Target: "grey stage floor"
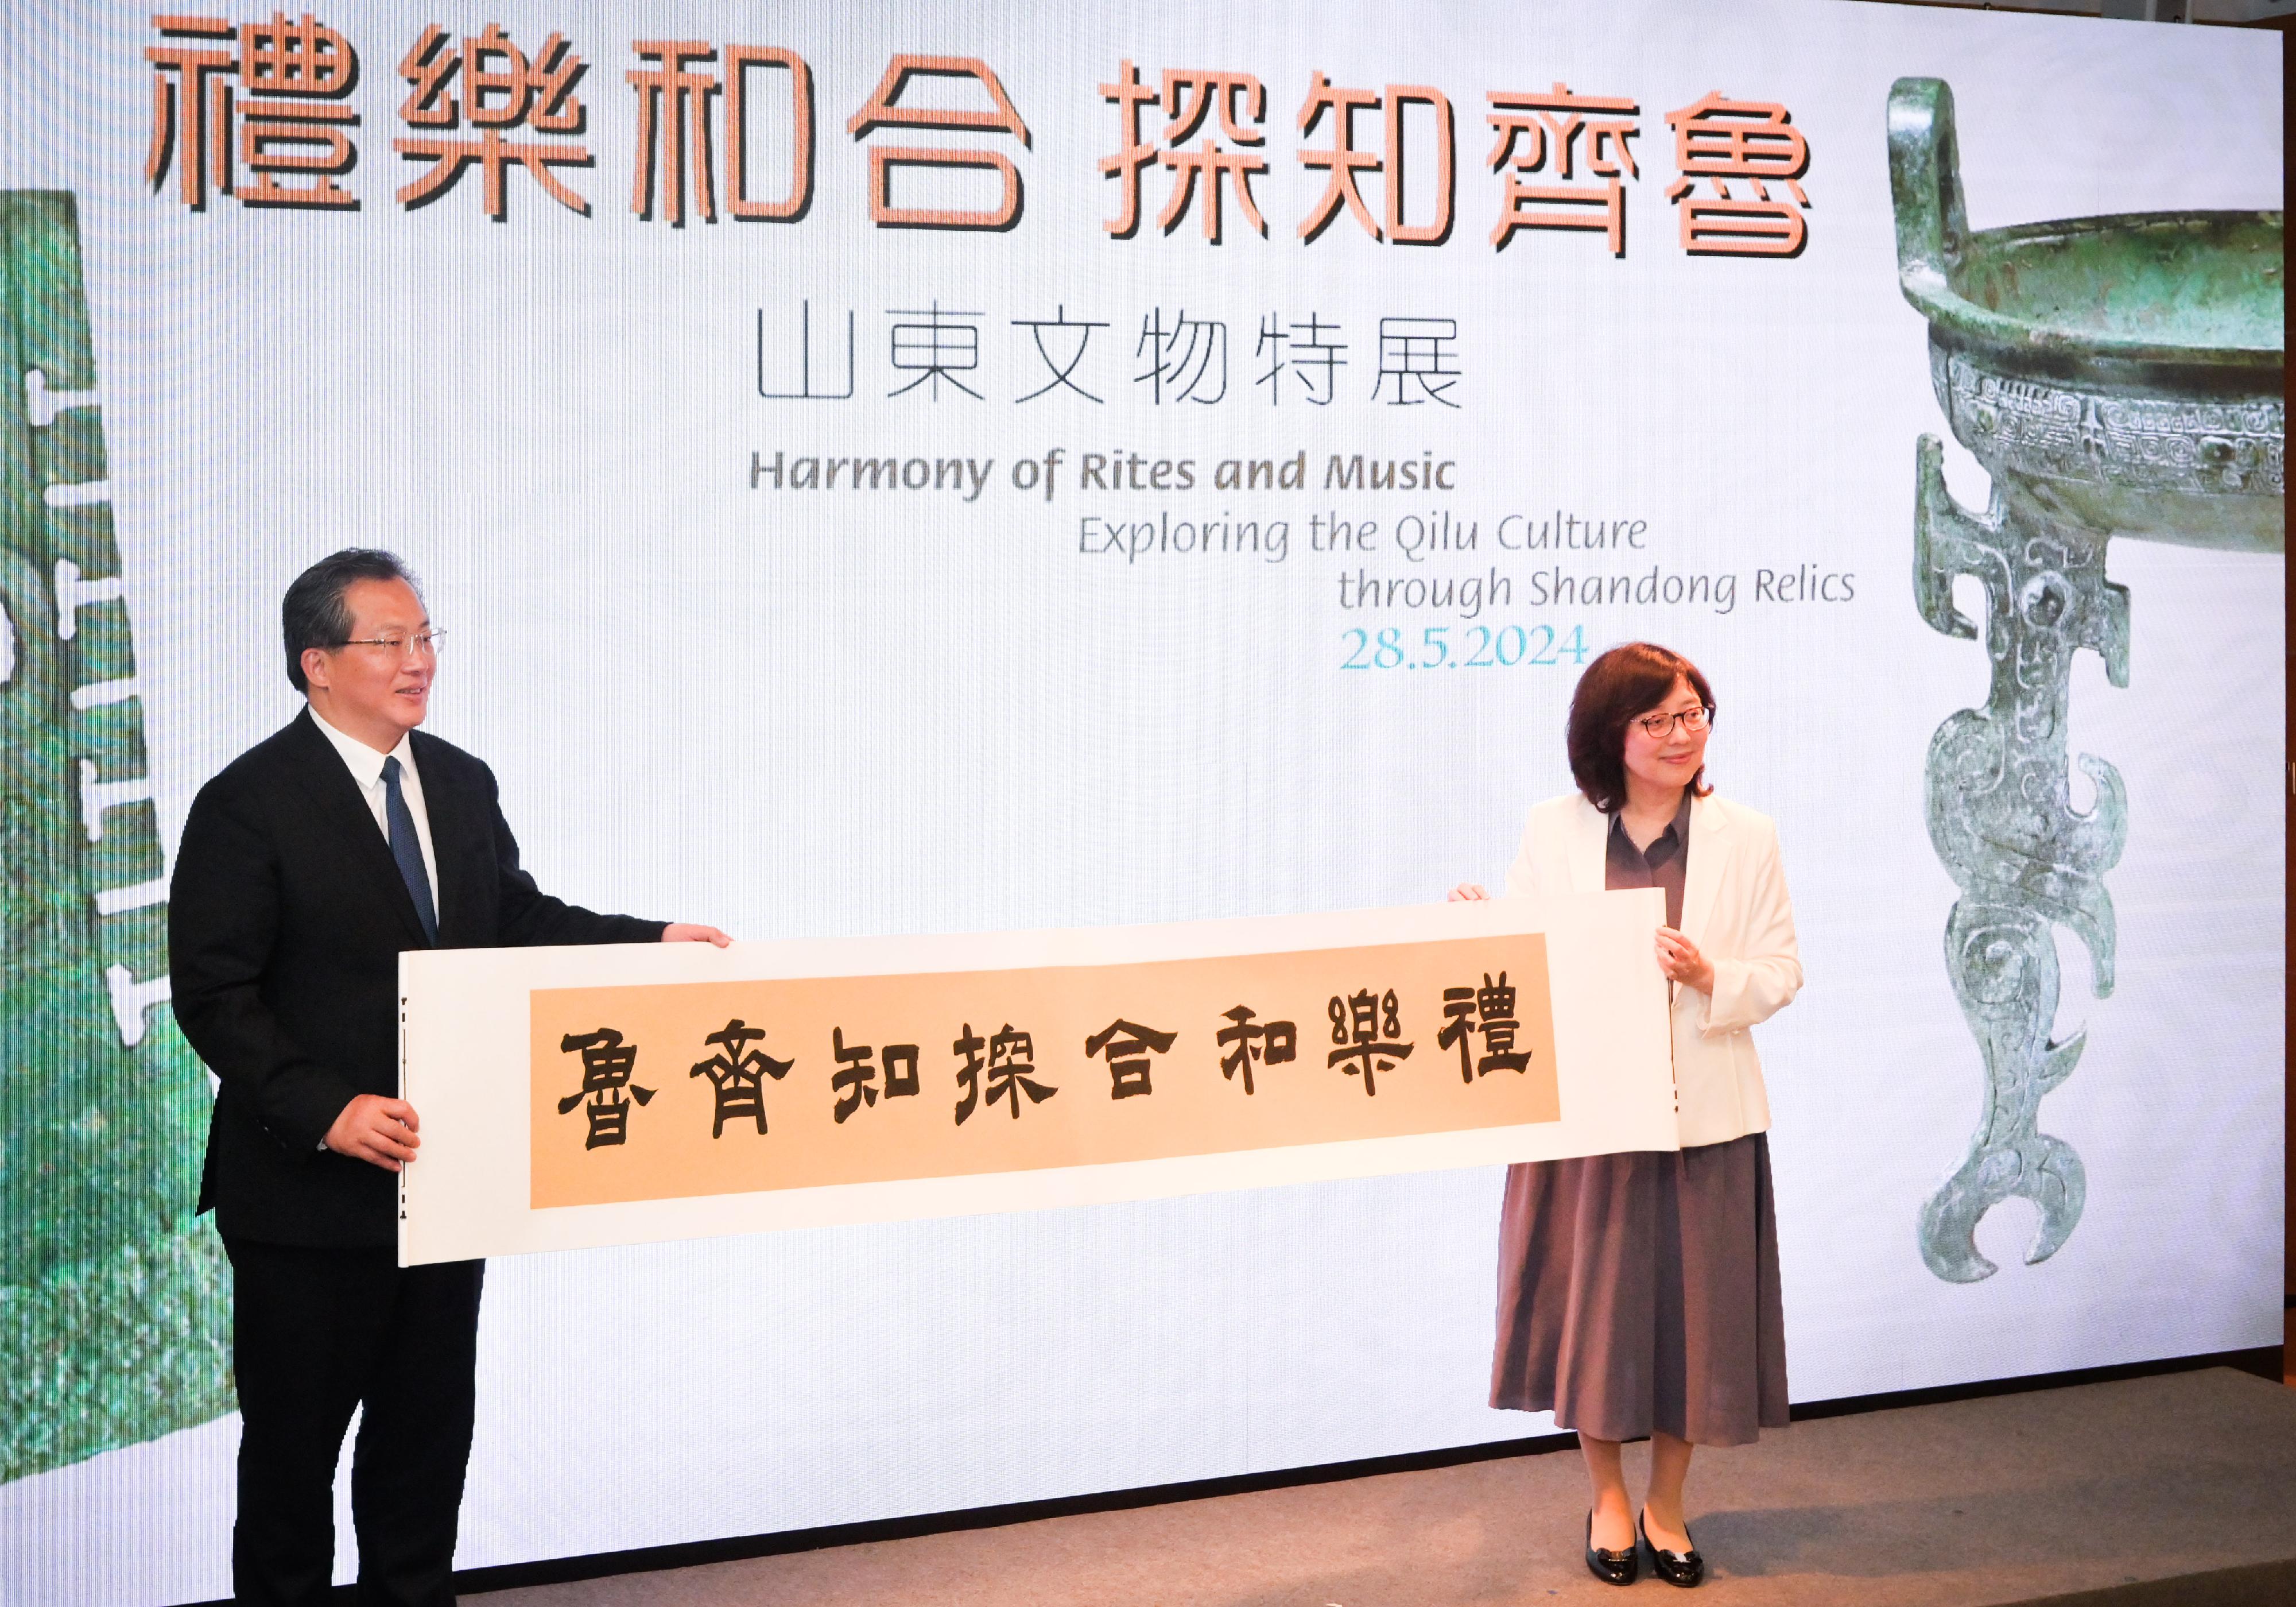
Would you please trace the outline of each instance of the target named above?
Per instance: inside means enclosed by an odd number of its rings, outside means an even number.
[[[2085,1603],[2296,1603],[2296,1390],[2224,1368],[1813,1421],[1700,1459],[1691,1486],[1693,1533],[1711,1568],[1701,1602],[1889,1607],[2025,1602],[2079,1593]],[[1577,1455],[1557,1453],[487,1595],[483,1607],[873,1607],[881,1603],[1001,1607],[1464,1607],[1628,1599],[1587,1576],[1579,1559],[1585,1484]],[[1673,1600],[1669,1587],[1646,1576],[1634,1589]]]

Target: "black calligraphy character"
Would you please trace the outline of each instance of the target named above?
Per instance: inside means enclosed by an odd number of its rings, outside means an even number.
[[[692,1067],[690,1076],[709,1078],[716,1093],[712,1139],[720,1136],[728,1119],[753,1116],[758,1135],[768,1131],[762,1095],[762,1079],[768,1075],[778,1082],[793,1068],[794,1061],[777,1061],[748,1045],[759,1043],[767,1036],[766,1029],[750,1027],[737,1017],[718,1032],[705,1037],[706,1043],[721,1046],[719,1054]]]
[[[1439,1037],[1439,1046],[1458,1049],[1463,1082],[1472,1084],[1476,1078],[1496,1070],[1526,1070],[1529,1054],[1514,1050],[1515,1037],[1521,1025],[1515,1015],[1517,991],[1502,970],[1495,982],[1489,973],[1484,973],[1481,988],[1451,988],[1444,989],[1444,1013],[1447,1023]],[[1468,1035],[1480,1029],[1484,1035],[1485,1054],[1478,1059],[1472,1055]]]
[[[1327,1063],[1335,1068],[1346,1063],[1346,1075],[1362,1075],[1366,1096],[1375,1096],[1374,1070],[1392,1070],[1398,1062],[1409,1057],[1415,1045],[1399,1041],[1400,1027],[1398,997],[1391,988],[1379,997],[1364,989],[1350,996],[1332,996],[1326,1011],[1332,1024],[1332,1044]]]
[[[872,1063],[873,1045],[846,1045],[840,1027],[832,1027],[832,1054],[840,1069],[832,1077],[832,1087],[840,1094],[833,1109],[834,1122],[841,1125],[864,1103],[873,1107],[880,1094],[875,1083],[878,1069]]]
[[[1158,1031],[1119,1018],[1101,1032],[1085,1040],[1085,1052],[1088,1057],[1105,1054],[1112,1077],[1111,1099],[1119,1099],[1152,1094],[1150,1052],[1160,1054],[1168,1052],[1177,1038],[1177,1033]]]
[[[833,1108],[834,1121],[841,1125],[863,1104],[873,1106],[882,1092],[876,1083],[879,1067],[870,1062],[873,1049],[868,1045],[847,1045],[843,1039],[841,1027],[832,1027],[832,1054],[840,1069],[832,1077],[832,1086],[840,1095]],[[917,1095],[919,1086],[917,1075],[918,1047],[914,1045],[887,1045],[882,1051],[883,1096],[888,1099]]]
[[[1240,1072],[1244,1093],[1249,1096],[1255,1093],[1251,1067],[1255,1059],[1268,1066],[1296,1060],[1296,1025],[1291,1021],[1255,1022],[1255,1012],[1241,1004],[1222,1014],[1234,1024],[1216,1033],[1216,1043],[1225,1050],[1220,1065],[1224,1078],[1234,1081]]]
[[[1034,1071],[1032,1035],[1013,1029],[1009,1022],[988,1040],[981,1039],[966,1022],[951,1048],[964,1060],[956,1078],[964,1093],[955,1111],[955,1125],[962,1125],[973,1111],[980,1099],[980,1073],[988,1070],[987,1103],[1010,1098],[1013,1119],[1018,1119],[1021,1108],[1020,1092],[1026,1092],[1029,1103],[1039,1103],[1057,1092],[1057,1087],[1037,1082],[1026,1074]],[[989,1052],[985,1063],[980,1052],[985,1048]]]
[[[642,1107],[650,1102],[655,1092],[632,1083],[636,1045],[625,1044],[620,1031],[604,1028],[587,1035],[568,1034],[562,1038],[562,1053],[579,1052],[584,1068],[581,1090],[557,1102],[560,1115],[567,1114],[587,1097],[590,1101],[586,1114],[589,1128],[585,1143],[585,1150],[626,1144],[628,1104],[632,1099]]]

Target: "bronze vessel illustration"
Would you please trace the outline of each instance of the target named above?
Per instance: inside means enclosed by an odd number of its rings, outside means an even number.
[[[2025,1259],[2038,1264],[2062,1247],[2081,1218],[2087,1180],[2075,1149],[2039,1127],[2039,1102],[2074,1071],[2087,1033],[2051,1037],[2061,984],[2053,928],[2066,926],[2087,947],[2097,997],[2115,983],[2116,916],[2103,878],[2120,860],[2128,825],[2120,775],[2101,757],[2078,757],[2095,794],[2086,812],[2072,807],[2066,731],[2070,668],[2078,650],[2100,653],[2112,686],[2128,685],[2129,592],[2105,578],[2108,542],[2137,538],[2255,554],[2284,552],[2284,255],[2281,213],[2194,212],[2090,217],[1971,232],[1965,217],[1950,88],[1939,79],[1907,78],[1892,86],[1888,135],[1901,290],[1929,323],[1931,381],[1953,432],[1991,476],[1992,497],[1981,513],[1958,505],[1943,484],[1939,439],[1923,435],[1916,451],[1913,583],[1921,617],[1947,635],[1984,639],[1992,670],[1986,706],[1953,714],[1932,736],[1926,761],[1926,817],[1933,848],[1961,889],[1945,931],[1946,970],[1984,1061],[1987,1099],[1964,1159],[1921,1209],[1920,1252],[1938,1277],[1972,1283],[1997,1270],[1974,1246],[1976,1224],[1997,1203],[2021,1195],[2039,1209],[2040,1225]],[[1961,576],[1974,577],[1986,595],[1982,622],[1959,612],[1952,591]]]

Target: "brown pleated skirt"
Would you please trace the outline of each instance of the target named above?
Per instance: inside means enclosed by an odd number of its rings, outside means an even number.
[[[1631,1152],[1510,1167],[1502,1213],[1492,1406],[1554,1413],[1557,1425],[1610,1440],[1637,1440],[1659,1430],[1696,1444],[1723,1446],[1753,1442],[1760,1428],[1786,1426],[1789,1417],[1778,1252],[1766,1134],[1676,1152]]]

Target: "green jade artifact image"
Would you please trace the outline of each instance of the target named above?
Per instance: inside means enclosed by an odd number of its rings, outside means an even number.
[[[228,1367],[228,1269],[212,1228],[192,1217],[210,1093],[205,1072],[176,1028],[168,1003],[164,864],[145,766],[142,709],[111,507],[74,203],[69,193],[15,192],[0,198],[0,1483],[208,1421],[234,1408]]]
[[[1976,638],[1980,627],[1954,605],[1954,582],[1972,576],[1984,589],[1990,688],[1986,706],[1955,713],[1934,734],[1926,757],[1926,820],[1933,847],[1961,890],[1945,929],[1945,966],[1984,1062],[1986,1101],[1964,1160],[1921,1209],[1919,1249],[1939,1279],[1974,1283],[1997,1271],[1973,1242],[1983,1214],[2014,1195],[2033,1202],[2041,1219],[2025,1259],[2038,1264],[2062,1248],[2081,1218],[2087,1185],[2079,1155],[2038,1126],[2039,1103],[2074,1071],[2087,1031],[2052,1039],[2061,982],[2053,928],[2066,926],[2087,947],[2096,996],[2110,995],[2115,974],[2115,912],[2103,878],[2119,861],[2127,832],[2125,788],[2113,766],[2086,753],[2078,761],[2095,790],[2087,813],[2071,807],[2066,732],[2070,664],[2081,648],[2101,654],[2112,686],[2128,685],[2129,593],[2105,578],[2107,543],[2115,537],[2254,553],[2284,553],[2284,247],[2282,213],[2193,212],[2069,219],[1972,233],[1965,219],[1950,87],[1935,78],[1904,78],[1893,86],[1886,117],[1901,291],[1929,322],[1931,382],[1955,436],[1989,473],[1993,495],[1982,514],[1956,504],[1942,481],[1940,439],[1925,434],[1916,452],[1913,584],[1921,617],[1946,635]]]

